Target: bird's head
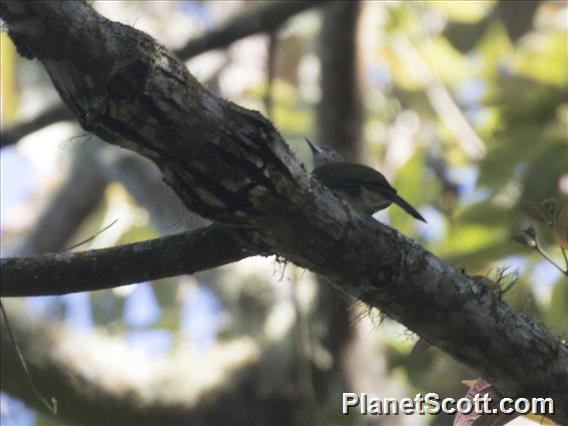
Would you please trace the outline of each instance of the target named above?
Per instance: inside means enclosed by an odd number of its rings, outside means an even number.
[[[340,163],[345,161],[341,155],[338,152],[331,148],[319,146],[313,143],[307,138],[305,138],[306,143],[308,144],[313,155],[313,168],[315,169],[323,165],[333,163]]]

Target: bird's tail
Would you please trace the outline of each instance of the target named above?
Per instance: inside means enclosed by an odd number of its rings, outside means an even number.
[[[426,221],[420,213],[407,202],[402,198],[395,193],[392,197],[392,201],[403,209],[409,214],[415,218],[422,221],[426,223]]]

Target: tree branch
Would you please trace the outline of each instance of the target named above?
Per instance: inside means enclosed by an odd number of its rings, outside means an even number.
[[[291,17],[310,8],[323,3],[321,0],[316,1],[304,0],[295,0],[291,1],[283,1],[260,3],[246,8],[239,14],[218,29],[212,30],[200,37],[188,41],[186,45],[175,52],[180,58],[187,59],[198,55],[207,51],[226,47],[238,40],[262,32],[271,32],[275,30]]]
[[[112,143],[138,152],[151,159],[160,167],[165,180],[189,208],[213,220],[244,224],[258,230],[265,252],[272,252],[325,276],[329,282],[402,323],[458,360],[476,369],[504,396],[554,397],[557,423],[568,423],[568,403],[565,398],[565,386],[568,381],[568,345],[511,309],[488,289],[394,230],[354,211],[309,176],[295,158],[272,125],[259,114],[218,98],[207,92],[177,59],[148,35],[129,27],[104,19],[83,2],[26,2],[4,1],[0,14],[8,25],[9,33],[22,55],[41,60],[60,94],[84,128]]]
[[[58,122],[67,120],[71,120],[74,118],[65,104],[61,103],[49,107],[38,115],[30,120],[14,124],[6,129],[1,131],[0,138],[0,147],[4,147],[15,144],[22,138],[43,128]]]
[[[196,38],[189,40],[186,45],[174,52],[179,58],[185,61],[208,51],[227,47],[234,42],[257,33],[273,31],[294,15],[323,3],[323,1],[295,0],[287,1],[272,1],[257,5],[249,6],[226,23],[221,27],[206,33]],[[60,121],[75,119],[67,107],[62,103],[49,107],[31,120],[13,125],[0,133],[0,148],[14,144],[27,135]]]
[[[193,273],[230,263],[261,253],[253,248],[254,234],[241,227],[226,225],[213,225],[208,227],[189,232],[142,242],[105,249],[87,251],[78,253],[68,252],[24,258],[5,258],[1,260],[1,278],[0,297],[10,297],[56,295],[105,289],[128,284]]]

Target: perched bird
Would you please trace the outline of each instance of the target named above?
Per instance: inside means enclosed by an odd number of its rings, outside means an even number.
[[[363,213],[371,215],[376,212],[386,208],[393,203],[399,206],[413,217],[424,222],[427,222],[412,206],[398,195],[396,190],[392,187],[381,173],[369,167],[363,165],[345,162],[342,156],[333,149],[316,145],[306,138],[313,155],[313,175],[322,183],[328,187],[337,195],[348,200],[355,209]]]

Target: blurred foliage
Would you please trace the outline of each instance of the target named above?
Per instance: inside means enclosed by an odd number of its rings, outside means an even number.
[[[451,2],[432,0],[427,0],[425,3],[428,8],[439,12],[444,16],[452,23],[464,23],[473,24],[485,18],[495,6],[495,2],[491,1],[473,1]]]
[[[387,64],[391,81],[381,88],[384,96],[391,96],[400,102],[401,110],[412,110],[420,116],[420,128],[415,138],[418,145],[412,156],[397,169],[393,183],[401,195],[416,205],[438,205],[444,183],[428,171],[425,159],[429,153],[442,160],[449,170],[465,165],[476,167],[479,177],[472,189],[458,179],[453,181],[462,189],[454,212],[442,212],[442,226],[436,228],[438,237],[422,240],[426,247],[472,275],[479,274],[494,279],[499,268],[509,266],[515,286],[503,296],[514,309],[521,310],[536,321],[546,324],[555,334],[566,337],[568,333],[568,281],[536,252],[511,241],[510,237],[533,220],[519,208],[523,199],[538,204],[552,197],[561,205],[568,203],[568,190],[565,182],[568,176],[568,36],[565,19],[567,8],[551,2],[512,2],[516,11],[493,2],[432,2],[407,2],[382,8],[382,38],[376,50],[376,60]],[[429,84],[419,66],[409,68],[397,40],[401,35],[409,40],[436,79],[446,87],[462,112],[485,143],[488,152],[478,160],[468,158],[456,142],[456,136],[447,130],[426,95]],[[403,368],[415,390],[435,390],[447,395],[465,395],[465,388],[453,388],[454,382],[446,380],[447,371],[436,375],[436,366],[448,361],[442,353],[432,349],[414,358],[408,358],[410,344],[405,351],[393,343],[387,353],[390,368]],[[538,226],[537,236],[544,248],[560,266],[567,267],[548,227]],[[410,236],[415,233],[412,219],[392,208],[389,212],[390,224]],[[368,120],[382,119],[387,127],[393,127],[397,119],[374,103]],[[396,141],[387,139],[379,143],[384,154]],[[431,424],[451,424],[451,419],[435,418]],[[457,365],[458,377],[465,378],[465,370]],[[535,273],[544,267],[548,271],[545,275]],[[435,145],[443,147],[441,152],[432,150]],[[475,92],[464,91],[474,86]],[[519,22],[513,24],[516,14]]]
[[[0,35],[0,60],[2,65],[0,75],[0,86],[2,94],[1,113],[2,124],[13,121],[16,116],[17,106],[17,97],[16,88],[13,83],[14,79],[15,64],[17,56],[16,51],[7,34],[3,32]]]
[[[276,126],[289,134],[299,135],[306,134],[312,125],[312,117],[310,111],[310,105],[300,97],[297,89],[283,79],[280,79],[275,81],[271,88],[263,84],[249,88],[245,93],[246,97],[251,97],[257,101],[263,97],[269,89],[271,90],[275,105],[272,120]]]

